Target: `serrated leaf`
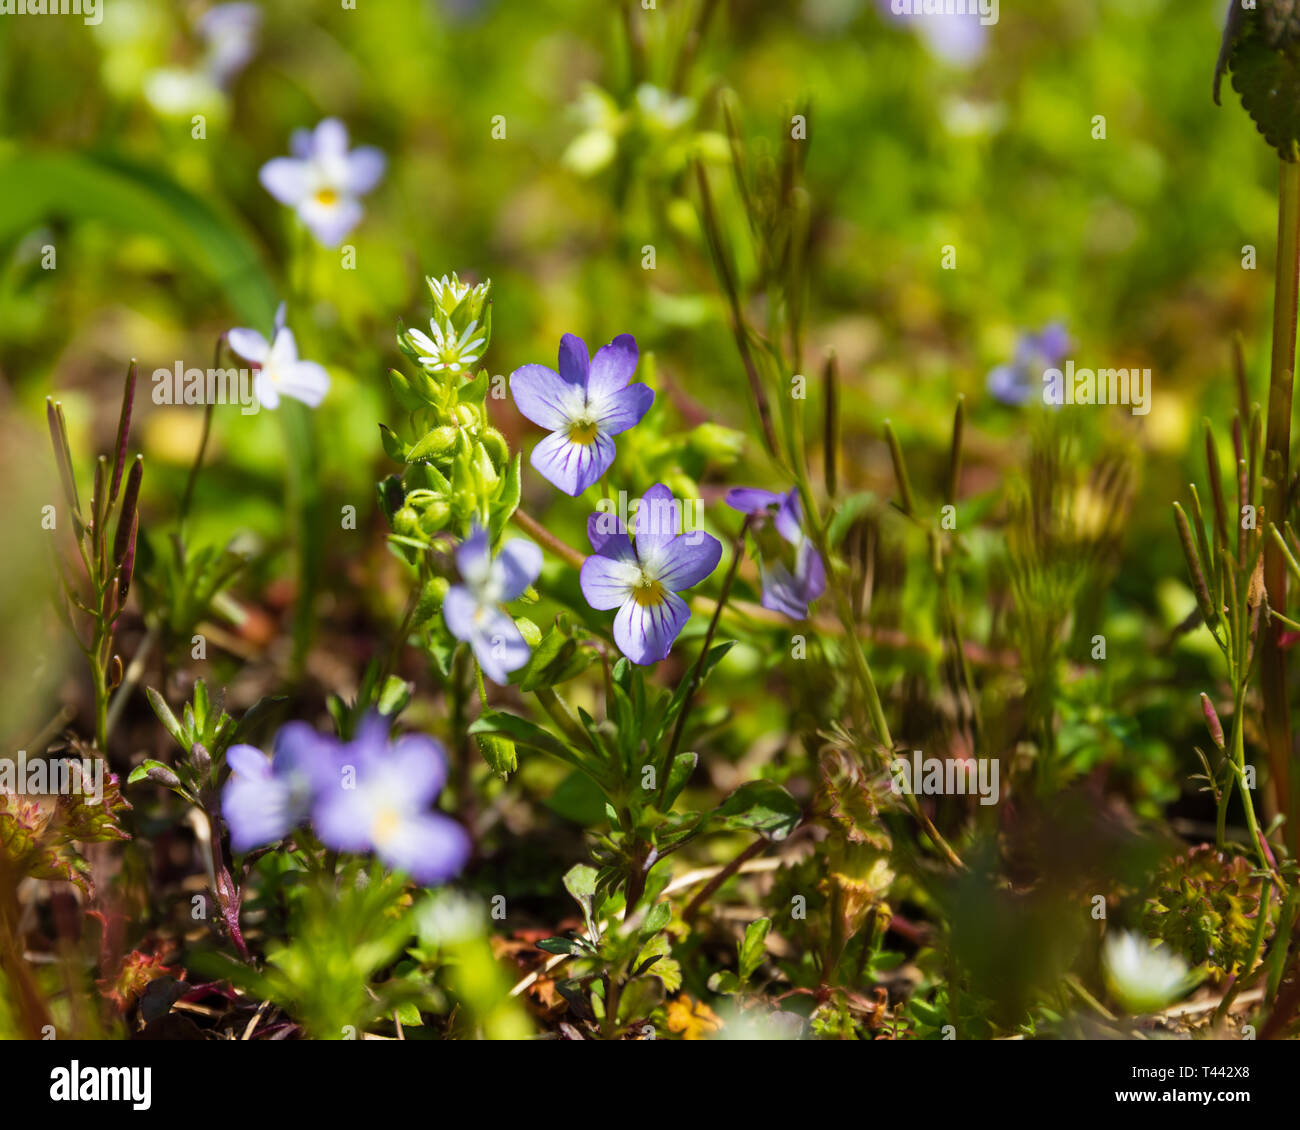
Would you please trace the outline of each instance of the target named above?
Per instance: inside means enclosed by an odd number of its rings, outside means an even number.
[[[1231,71],[1232,85],[1259,131],[1285,161],[1296,160],[1296,147],[1300,142],[1300,41],[1283,30],[1274,44],[1256,12],[1242,12],[1240,22],[1230,21],[1227,35],[1231,34],[1231,46],[1227,49],[1226,66]],[[1216,77],[1216,84],[1224,65],[1222,55],[1220,69]]]

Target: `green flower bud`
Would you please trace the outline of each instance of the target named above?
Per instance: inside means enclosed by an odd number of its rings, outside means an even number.
[[[480,442],[491,458],[495,467],[500,468],[506,466],[510,460],[510,452],[508,443],[502,433],[492,427],[486,427],[479,436]]]
[[[534,649],[538,647],[542,639],[542,633],[539,627],[531,620],[525,617],[519,617],[514,621],[522,636],[529,647]]]
[[[406,457],[409,462],[420,462],[444,456],[453,448],[458,436],[458,429],[450,426],[441,426],[431,430],[409,450]]]
[[[698,426],[687,435],[687,443],[691,450],[705,457],[727,464],[733,463],[742,452],[745,438],[742,432],[712,423],[706,423]]]
[[[420,532],[419,528],[420,514],[410,506],[405,505],[395,513],[392,520],[393,531],[398,534],[409,537],[418,537]]]
[[[445,500],[435,499],[424,508],[420,518],[420,529],[426,536],[431,537],[446,528],[451,515],[451,508]]]

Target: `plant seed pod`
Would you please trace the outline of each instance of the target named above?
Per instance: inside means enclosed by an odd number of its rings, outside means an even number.
[[[1203,712],[1210,735],[1218,749],[1222,752],[1226,747],[1223,728],[1214,705],[1205,693],[1201,693],[1201,699]]]

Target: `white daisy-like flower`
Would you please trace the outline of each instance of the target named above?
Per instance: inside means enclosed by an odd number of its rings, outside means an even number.
[[[486,295],[488,284],[481,284],[474,286],[459,279],[454,271],[450,276],[444,275],[439,280],[429,276],[427,282],[436,305],[449,314],[472,292],[478,292]]]
[[[478,361],[487,338],[480,332],[478,337],[473,336],[480,326],[477,319],[471,322],[459,336],[451,325],[441,326],[436,318],[429,322],[433,338],[416,329],[409,330],[409,339],[420,354],[419,361],[422,366],[431,371],[449,371],[453,373],[460,373]]]
[[[278,408],[281,396],[289,396],[315,408],[320,404],[329,388],[330,378],[324,367],[316,362],[299,359],[295,336],[285,325],[285,307],[282,303],[276,315],[272,340],[268,341],[260,332],[249,328],[233,328],[227,334],[227,342],[234,353],[258,367],[254,379],[254,393],[262,406],[272,410]]]

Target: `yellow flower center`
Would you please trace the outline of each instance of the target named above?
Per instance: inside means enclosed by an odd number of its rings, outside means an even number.
[[[599,426],[592,420],[580,420],[571,425],[569,432],[569,438],[571,442],[582,445],[588,445],[596,441]]]
[[[391,838],[397,831],[401,823],[400,814],[394,809],[390,807],[383,807],[377,813],[372,824],[371,839],[377,844],[382,844]]]
[[[330,207],[337,203],[339,197],[336,190],[329,188],[325,188],[318,190],[315,194],[315,198],[316,202],[323,206]]]
[[[664,589],[661,583],[657,580],[642,577],[633,589],[633,598],[637,604],[644,607],[657,605],[663,602],[664,596]]]

